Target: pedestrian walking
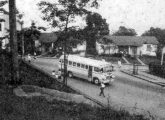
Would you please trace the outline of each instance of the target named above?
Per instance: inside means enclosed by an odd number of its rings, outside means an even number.
[[[31,60],[31,56],[32,55],[28,54],[28,61],[30,64]]]
[[[34,52],[34,59],[36,59],[36,52]]]
[[[121,60],[119,58],[118,63],[119,68],[121,68]]]
[[[103,97],[105,97],[104,92],[105,85],[102,81],[101,84],[100,91],[101,89],[99,96],[103,95]]]

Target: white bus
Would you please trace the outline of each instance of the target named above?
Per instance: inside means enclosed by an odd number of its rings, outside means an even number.
[[[112,64],[104,61],[92,59],[91,58],[87,58],[74,55],[68,55],[67,58],[67,72],[69,77],[73,77],[73,76],[85,79],[96,84],[98,84],[102,82],[105,83],[109,83],[109,84],[114,81],[114,76],[112,74],[113,67]],[[64,67],[64,55],[62,55],[59,60],[59,69],[62,71]]]

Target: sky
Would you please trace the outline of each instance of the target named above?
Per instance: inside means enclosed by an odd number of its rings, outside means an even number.
[[[119,26],[124,26],[128,28],[133,28],[139,34],[137,35],[141,35],[144,31],[149,30],[150,27],[158,27],[164,29],[165,29],[165,9],[164,4],[165,6],[165,0],[102,0],[102,2],[100,2],[100,6],[97,10],[93,10],[95,11],[102,15],[102,17],[106,19],[108,24],[109,24],[110,33],[112,33],[118,30]],[[16,0],[16,4],[19,11],[24,13],[24,19],[25,25],[23,26],[27,27],[30,26],[32,20],[33,20],[39,25],[46,26],[44,27],[50,28],[48,23],[42,20],[41,17],[42,15],[38,8],[37,3],[42,0]],[[77,23],[81,26],[83,26],[83,22],[81,23]],[[54,0],[44,0],[47,1],[56,1]],[[53,29],[48,29],[51,30]]]

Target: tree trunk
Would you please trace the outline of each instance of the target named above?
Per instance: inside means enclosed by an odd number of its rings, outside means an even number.
[[[11,74],[11,82],[14,83],[18,81],[19,79],[19,71],[18,56],[18,51],[17,40],[16,25],[16,11],[15,0],[9,0],[9,17],[10,33],[10,44],[12,56],[12,62],[11,71],[12,69]]]

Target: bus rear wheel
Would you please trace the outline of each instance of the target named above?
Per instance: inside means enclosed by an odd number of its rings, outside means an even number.
[[[68,75],[71,79],[73,76],[72,72],[68,72]]]
[[[99,84],[99,79],[97,78],[94,79],[94,84],[98,84],[97,85]]]

